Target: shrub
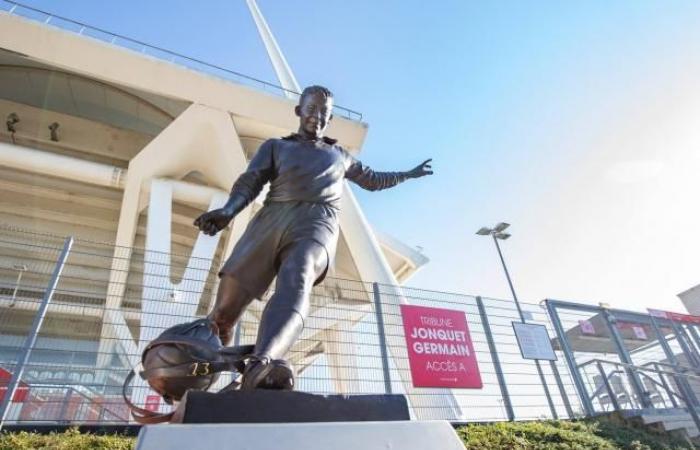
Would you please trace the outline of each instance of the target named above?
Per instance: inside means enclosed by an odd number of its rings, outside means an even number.
[[[7,433],[0,435],[0,450],[130,450],[134,448],[135,438],[118,435],[96,435],[88,433],[80,433],[76,428],[60,433],[40,434],[24,432],[12,433]]]
[[[656,450],[690,450],[694,448],[691,444],[664,434],[652,434],[642,429],[616,424],[605,419],[584,419],[586,420],[568,421],[508,422],[485,424],[471,424],[457,428],[457,432],[468,450]],[[75,428],[61,433],[41,434],[22,432],[0,434],[0,450],[129,450],[134,449],[136,438],[120,435],[98,435],[80,432]]]
[[[652,434],[645,431],[627,426],[616,425],[604,419],[589,419],[577,421],[508,422],[488,424],[470,424],[457,429],[457,433],[463,441],[467,450],[582,450],[586,449],[607,450],[671,450],[694,449],[689,443],[663,434]]]

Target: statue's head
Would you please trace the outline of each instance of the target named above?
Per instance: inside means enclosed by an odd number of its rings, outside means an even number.
[[[300,118],[299,133],[308,138],[321,138],[323,135],[327,126],[332,119],[333,95],[331,91],[323,86],[314,85],[305,88],[300,96],[299,103],[295,108],[295,114]]]

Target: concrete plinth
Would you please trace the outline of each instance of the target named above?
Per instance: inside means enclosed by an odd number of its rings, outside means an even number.
[[[244,449],[249,450],[375,450],[397,449],[404,450],[465,450],[453,428],[448,422],[440,421],[415,422],[402,421],[400,422],[351,422],[276,424],[209,424],[195,425],[189,424],[144,426],[140,432],[136,450]]]

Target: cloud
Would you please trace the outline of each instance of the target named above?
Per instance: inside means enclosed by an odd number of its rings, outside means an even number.
[[[606,176],[612,182],[624,184],[644,182],[655,178],[661,174],[665,167],[665,163],[657,160],[637,160],[635,161],[624,161],[615,163],[608,168]]]

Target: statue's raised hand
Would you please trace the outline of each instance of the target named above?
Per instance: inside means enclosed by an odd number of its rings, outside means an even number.
[[[432,159],[428,159],[411,170],[406,173],[409,178],[417,178],[433,174],[431,163]]]
[[[205,213],[201,215],[194,221],[194,225],[200,229],[205,234],[212,236],[225,228],[231,221],[234,215],[229,211],[223,208],[219,208]]]

